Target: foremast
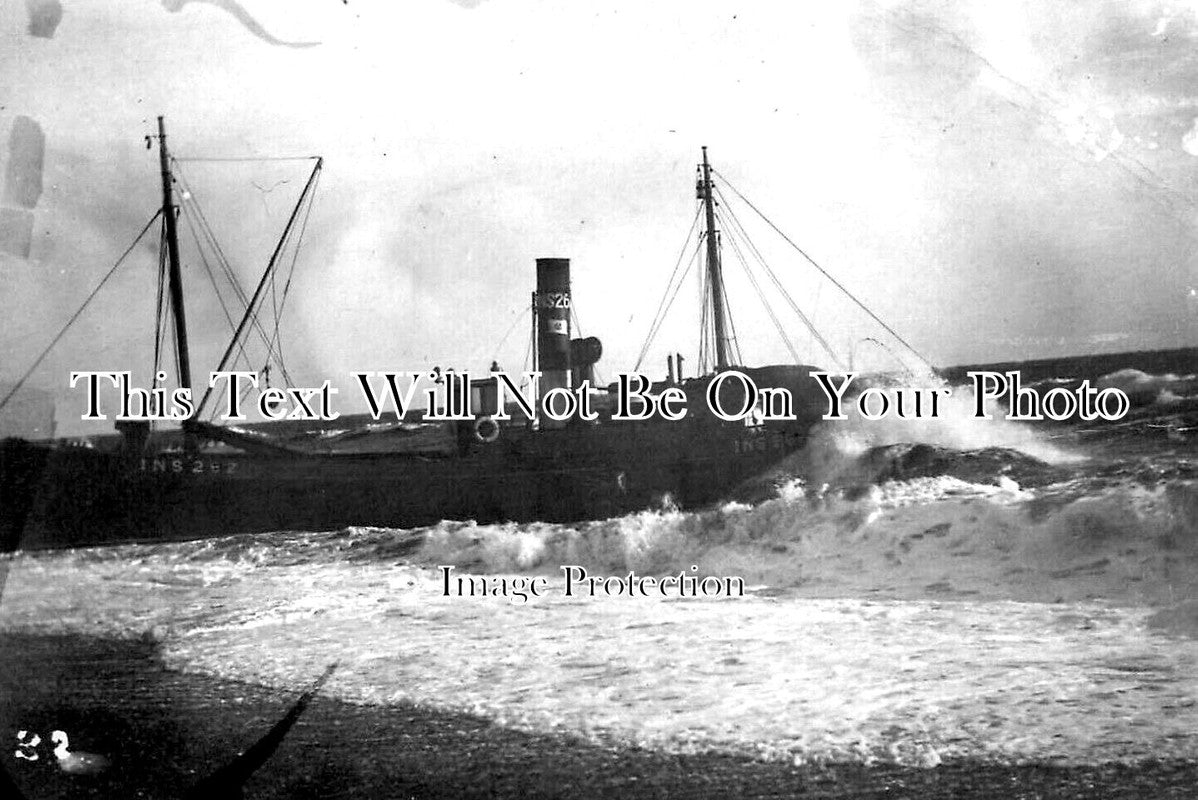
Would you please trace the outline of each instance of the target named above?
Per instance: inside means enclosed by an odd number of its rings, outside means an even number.
[[[173,318],[180,388],[191,389],[190,361],[177,231],[177,220],[173,198],[173,185],[163,116],[157,116],[158,135],[162,188],[162,213],[164,222],[167,248],[169,293]]]

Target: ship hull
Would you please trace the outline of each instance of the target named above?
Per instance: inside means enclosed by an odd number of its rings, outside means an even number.
[[[579,425],[556,431],[532,431],[510,426],[496,442],[475,442],[450,456],[385,453],[325,454],[273,458],[242,453],[168,452],[131,453],[10,440],[3,445],[4,500],[0,503],[0,548],[7,551],[200,538],[230,534],[284,530],[325,530],[353,526],[415,527],[452,519],[492,522],[563,522],[604,518],[669,502],[688,509],[729,497],[733,487],[764,473],[804,444],[807,426],[758,426],[713,422],[706,424],[626,423],[602,426]]]

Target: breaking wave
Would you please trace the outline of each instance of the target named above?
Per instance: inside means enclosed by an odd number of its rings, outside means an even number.
[[[319,533],[280,532],[187,542],[14,555],[0,627],[137,636],[157,642],[167,667],[281,686],[297,686],[335,659],[343,666],[325,691],[358,703],[413,702],[468,711],[517,729],[563,732],[601,743],[690,752],[716,750],[796,763],[887,762],[932,766],[951,758],[1085,762],[1192,756],[1198,746],[1198,708],[1192,702],[1198,629],[1198,473],[1193,464],[1190,377],[1122,375],[1121,380],[1153,387],[1153,399],[1096,437],[1085,427],[973,419],[969,393],[957,390],[941,420],[852,422],[816,429],[806,449],[713,508],[681,510],[671,506],[576,525],[445,522],[419,529],[355,528]],[[618,598],[583,601],[553,593],[523,605],[498,596],[451,597],[442,592],[440,565],[498,581],[517,576],[559,576],[562,565],[579,565],[594,575],[672,575],[695,566],[698,574],[743,577],[748,597],[737,599]]]
[[[741,575],[750,585],[819,596],[871,594],[898,597],[978,597],[1035,601],[1096,598],[1166,602],[1198,591],[1198,481],[1177,482],[1151,487],[1126,482],[1080,498],[1034,496],[1008,478],[995,485],[974,484],[945,476],[876,485],[858,497],[813,492],[796,483],[783,489],[780,497],[752,506],[733,504],[699,513],[668,510],[636,514],[578,527],[441,525],[428,530],[416,559],[427,565],[447,564],[484,573],[555,571],[562,564],[579,564],[594,572],[667,573],[694,563],[702,574]]]
[[[948,399],[941,419],[866,421],[852,414],[847,422],[817,427],[807,447],[771,472],[739,488],[730,502],[706,509],[680,510],[669,505],[609,519],[569,525],[542,523],[480,525],[470,521],[448,521],[420,529],[353,528],[325,533],[283,532],[181,543],[81,550],[60,557],[86,562],[160,560],[217,575],[266,567],[342,562],[450,566],[480,574],[551,574],[570,563],[598,573],[672,574],[695,565],[703,575],[739,575],[758,589],[813,596],[968,597],[1044,601],[1094,598],[1163,603],[1198,595],[1198,474],[1187,459],[1097,460],[1073,438],[1057,436],[1053,430],[1010,421],[973,419],[973,397],[963,390]],[[1174,386],[1190,377],[1132,375],[1123,369],[1126,381]]]
[[[447,565],[478,574],[557,574],[563,564],[579,565],[594,573],[671,574],[696,564],[700,574],[741,576],[756,591],[784,592],[808,596],[879,596],[899,598],[972,598],[1044,601],[1093,599],[1162,604],[1198,597],[1198,480],[1171,479],[1152,485],[1121,478],[1103,487],[1067,482],[1031,492],[1009,477],[982,484],[942,475],[876,483],[855,492],[813,489],[795,480],[781,487],[773,498],[753,505],[735,502],[703,511],[652,510],[579,525],[448,522],[417,530],[353,528],[329,533],[281,533],[166,545],[92,549],[52,555],[28,554],[26,559],[58,558],[79,563],[161,563],[207,584],[268,568],[329,563]]]
[[[1180,375],[1170,373],[1159,375],[1153,375],[1137,369],[1127,368],[1102,376],[1096,383],[1097,389],[1116,388],[1125,393],[1134,406],[1154,404],[1173,404],[1198,394],[1198,374]]]
[[[631,744],[674,752],[722,751],[796,763],[880,761],[933,767],[944,759],[1103,761],[1191,755],[1195,744],[1192,649],[1184,639],[1198,631],[1198,481],[1170,479],[1151,485],[1125,479],[1096,490],[1067,484],[1029,492],[1007,477],[983,484],[945,475],[877,483],[856,494],[787,483],[768,501],[687,512],[665,508],[577,526],[444,523],[418,530],[352,529],[322,534],[281,533],[194,543],[24,554],[7,597],[2,626],[148,637],[159,644],[167,667],[279,686],[295,686],[335,659],[343,664],[327,692],[361,704],[416,702],[468,711],[520,730],[560,731],[606,745]],[[564,564],[580,564],[593,574],[675,573],[694,564],[702,575],[741,575],[749,588],[744,600],[571,600],[554,594],[522,606],[501,597],[443,597],[435,567],[446,564],[489,576],[553,574]]]

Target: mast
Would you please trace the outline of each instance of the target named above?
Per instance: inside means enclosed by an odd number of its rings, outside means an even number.
[[[180,388],[191,389],[191,379],[187,333],[175,212],[173,201],[172,181],[163,116],[158,116],[158,137],[160,148],[160,161],[163,199],[162,212],[165,223],[168,257],[169,292],[175,325],[175,337],[177,352]]]
[[[716,228],[712,185],[706,145],[703,148],[702,178],[699,185],[699,194],[705,205],[708,280],[711,291],[712,314],[716,354],[716,370],[724,369],[730,366],[728,352],[728,339],[725,327],[725,305],[718,237]]]

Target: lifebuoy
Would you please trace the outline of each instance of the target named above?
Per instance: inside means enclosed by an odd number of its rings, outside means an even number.
[[[489,416],[481,416],[474,421],[474,435],[477,441],[485,443],[490,443],[495,441],[499,438],[500,432],[498,423]]]

